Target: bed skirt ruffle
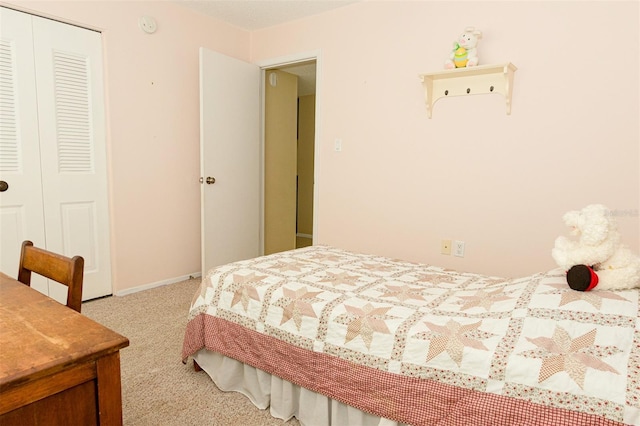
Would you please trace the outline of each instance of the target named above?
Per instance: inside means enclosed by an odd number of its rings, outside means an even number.
[[[259,409],[269,408],[271,416],[287,421],[295,416],[303,426],[326,426],[349,425],[376,426],[403,426],[404,424],[370,414],[317,393],[306,389],[256,368],[215,352],[202,349],[192,357],[211,378],[219,389],[223,391],[235,391],[243,394]]]

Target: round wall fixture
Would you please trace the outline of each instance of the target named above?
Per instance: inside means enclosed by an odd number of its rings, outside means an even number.
[[[145,32],[149,34],[150,34],[154,33],[157,29],[157,24],[154,18],[150,16],[142,16],[139,20],[139,27]]]

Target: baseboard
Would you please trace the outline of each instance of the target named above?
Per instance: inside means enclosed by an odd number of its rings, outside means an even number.
[[[114,294],[116,296],[124,296],[146,290],[183,281],[190,279],[202,277],[200,271],[198,273],[194,273],[156,282],[134,287],[120,291],[116,291]]]
[[[314,237],[310,234],[298,233],[296,235],[297,237],[306,238],[312,239]]]

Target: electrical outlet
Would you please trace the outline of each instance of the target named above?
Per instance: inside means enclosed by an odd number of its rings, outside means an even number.
[[[457,241],[453,241],[453,255],[459,257],[464,257],[465,247],[465,242],[456,240]]]
[[[441,243],[441,254],[446,255],[450,255],[451,253],[451,240],[442,240]]]
[[[334,142],[334,150],[337,152],[341,152],[342,150],[342,139],[335,139]]]

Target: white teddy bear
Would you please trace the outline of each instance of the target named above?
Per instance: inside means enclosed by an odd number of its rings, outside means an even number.
[[[594,282],[591,287],[580,290],[589,290],[596,285],[603,290],[624,289],[640,287],[640,258],[620,243],[620,237],[615,219],[608,208],[600,204],[588,205],[581,210],[567,212],[563,217],[565,224],[572,228],[572,234],[579,237],[578,241],[573,241],[563,236],[557,238],[551,254],[557,265],[570,272],[578,265],[591,268],[591,275],[595,273],[597,277],[592,277]],[[568,276],[569,285],[575,289],[571,281]]]
[[[450,54],[449,59],[445,62],[444,67],[447,69],[470,67],[478,65],[479,61],[477,54],[477,47],[478,40],[482,38],[482,32],[472,27],[467,27],[465,30],[454,43],[452,52]]]

